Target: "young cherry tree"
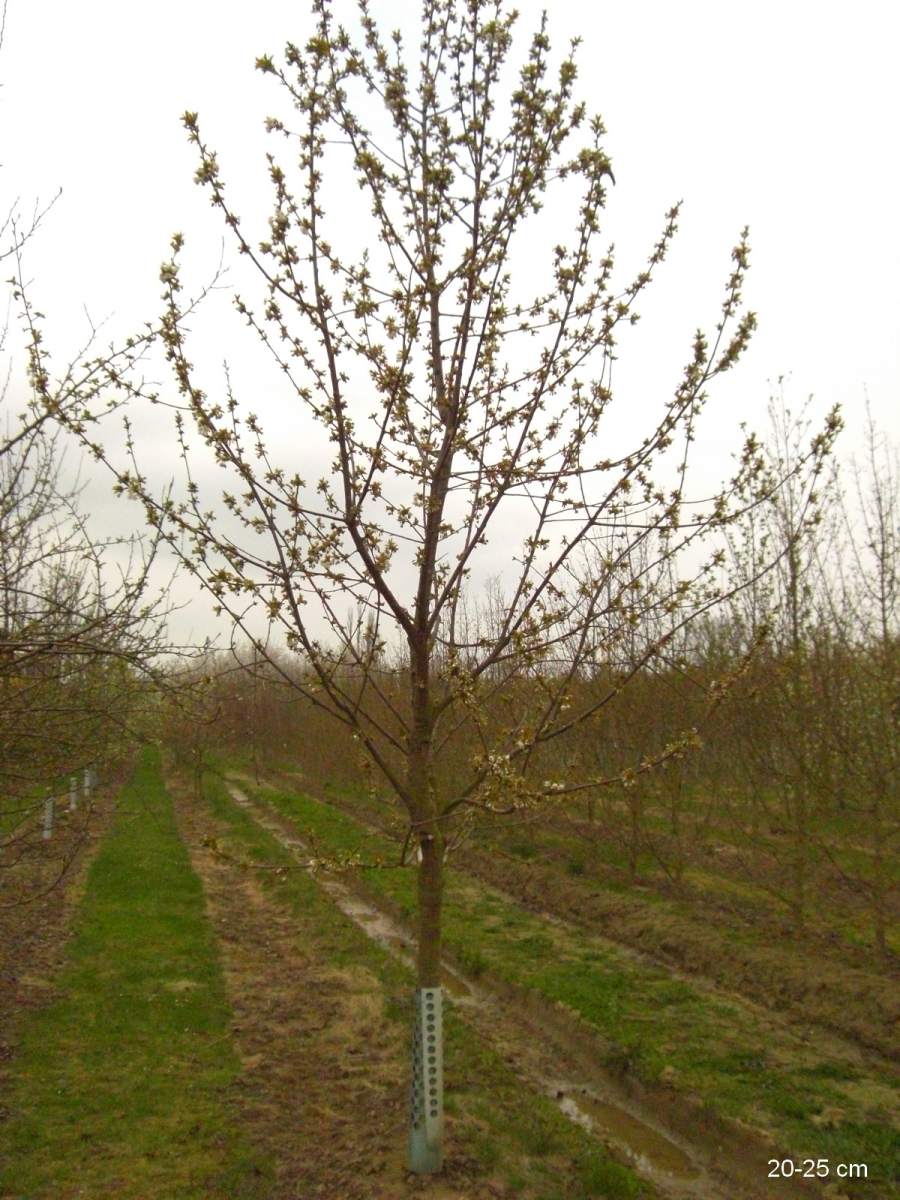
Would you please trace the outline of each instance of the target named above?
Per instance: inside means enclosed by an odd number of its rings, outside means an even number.
[[[615,283],[612,252],[600,244],[600,219],[612,173],[601,121],[575,100],[575,44],[554,68],[545,20],[531,37],[517,69],[512,63],[515,14],[499,0],[422,0],[419,49],[412,54],[398,32],[386,38],[363,0],[354,34],[335,24],[329,0],[313,0],[314,36],[256,64],[282,87],[287,112],[265,122],[277,145],[268,157],[273,207],[263,239],[252,236],[234,206],[195,112],[183,120],[200,159],[196,175],[259,279],[259,297],[237,296],[237,311],[271,356],[309,426],[321,430],[330,455],[310,482],[226,383],[220,400],[205,389],[189,359],[179,263],[181,234],[161,272],[165,303],[161,335],[182,399],[176,422],[187,474],[184,494],[154,495],[131,439],[131,459],[114,466],[120,491],[135,497],[275,673],[349,727],[405,812],[418,866],[418,986],[439,999],[444,861],[479,812],[518,812],[598,782],[548,770],[546,751],[593,717],[628,680],[619,672],[606,690],[579,686],[622,631],[654,609],[665,618],[628,670],[636,673],[689,616],[716,601],[716,549],[695,552],[750,496],[762,462],[754,439],[745,442],[734,477],[698,506],[686,491],[688,450],[712,380],[736,364],[756,323],[740,301],[749,252],[742,233],[711,333],[696,332],[684,370],[646,428],[622,445],[629,421],[615,422],[611,376],[620,330],[637,320],[637,303],[675,235],[679,207],[672,208],[645,267],[625,286]],[[440,1062],[414,1110],[410,1162],[417,1172],[441,1168]],[[197,465],[204,446],[235,481],[211,502]],[[475,620],[478,582],[499,574],[503,598],[487,621]],[[625,568],[639,559],[671,585],[648,592]],[[32,377],[54,408],[43,350],[35,340]],[[682,751],[692,735],[686,734],[635,764],[632,773]],[[694,570],[687,581],[655,568],[690,551]],[[300,674],[267,647],[287,645],[306,665]],[[544,207],[553,196],[555,236],[547,245]],[[404,684],[383,664],[400,651]],[[86,404],[78,417],[83,438],[94,437]],[[129,372],[116,370],[108,382],[128,393]],[[355,195],[364,201],[362,224],[349,214]],[[828,447],[827,432],[809,450],[816,460]],[[269,637],[253,622],[265,613]],[[460,770],[441,769],[451,753]]]

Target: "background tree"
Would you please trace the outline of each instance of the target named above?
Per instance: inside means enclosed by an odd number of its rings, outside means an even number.
[[[825,828],[821,851],[845,880],[864,894],[870,911],[873,942],[881,956],[888,954],[887,929],[897,896],[896,849],[900,828],[900,609],[900,467],[897,450],[877,428],[868,413],[864,457],[853,465],[854,497],[843,504],[844,552],[837,561],[844,566],[839,573],[831,561],[824,572],[827,627],[831,633],[823,646],[820,695],[826,718],[817,725],[824,735],[819,757],[829,768],[825,793],[834,812],[844,819],[855,817],[858,828],[856,853],[847,856],[835,831]]]
[[[69,799],[71,778],[75,777],[80,801],[74,837],[54,841],[52,852],[61,875],[70,865],[88,827],[90,810],[81,799],[84,772],[130,748],[139,714],[146,701],[145,677],[164,649],[166,605],[148,584],[160,539],[97,537],[79,503],[80,483],[65,461],[65,435],[55,426],[43,396],[30,396],[16,412],[11,403],[16,377],[9,316],[0,325],[0,792],[0,866],[20,863],[34,854],[46,857],[35,818],[47,795]],[[25,300],[24,252],[56,198],[24,215],[19,199],[0,202],[0,262],[11,267],[14,298]],[[95,365],[81,363],[78,355],[57,387],[54,403],[70,417],[90,391]],[[7,2],[0,9],[0,51],[5,45]],[[147,341],[140,336],[128,351],[128,361]],[[21,895],[32,894],[24,871]],[[122,359],[114,354],[107,365],[115,367]]]
[[[573,777],[555,748],[596,716],[687,621],[720,599],[718,534],[742,507],[760,500],[764,461],[752,436],[745,440],[733,478],[700,505],[687,492],[688,455],[711,381],[738,362],[756,322],[740,301],[748,257],[746,233],[737,242],[721,308],[708,334],[697,331],[681,376],[642,433],[614,421],[611,375],[621,329],[638,320],[637,303],[675,235],[679,207],[672,208],[646,264],[626,285],[615,282],[613,255],[600,241],[600,218],[612,173],[600,121],[574,100],[575,46],[553,68],[545,21],[532,36],[518,71],[509,64],[515,15],[499,3],[423,0],[419,54],[413,61],[398,32],[385,39],[363,0],[357,36],[337,25],[326,0],[313,0],[314,33],[303,47],[287,44],[282,66],[266,55],[256,65],[283,85],[287,112],[267,119],[267,130],[290,149],[292,168],[269,154],[273,209],[261,241],[244,230],[194,112],[183,119],[200,159],[197,175],[263,287],[259,301],[236,298],[237,311],[273,358],[279,374],[332,455],[309,483],[226,382],[218,400],[204,389],[189,358],[179,265],[182,236],[161,271],[165,303],[160,335],[182,399],[175,423],[187,475],[181,495],[155,493],[138,458],[136,427],[128,422],[130,463],[113,462],[119,492],[133,497],[278,677],[351,731],[404,810],[418,854],[418,986],[439,997],[443,871],[446,853],[480,814],[526,814],[544,802],[595,789],[604,776]],[[611,647],[597,632],[632,623],[642,580],[622,577],[644,542],[660,562],[691,564],[674,594],[656,593],[667,620],[607,688],[580,686]],[[123,397],[149,394],[127,370],[96,360],[111,393],[96,389],[73,420],[60,400],[31,313],[33,385],[47,408],[94,445],[91,419]],[[415,1171],[441,1167],[441,1102],[436,1086],[417,1094],[410,1153]],[[686,729],[614,775],[627,783],[684,750],[694,735]],[[200,482],[204,460],[228,470],[233,481],[212,504]],[[473,620],[480,581],[499,572],[502,579],[488,620]],[[360,195],[369,221],[364,236],[334,202]],[[572,232],[553,245],[540,214],[552,190],[565,208],[554,212],[554,228]],[[814,462],[827,452],[837,423],[835,417],[806,451]],[[405,683],[391,686],[380,660],[397,654]],[[291,670],[273,646],[301,656],[303,671]],[[543,279],[532,277],[544,245]],[[442,771],[448,757],[465,770]]]
[[[869,424],[865,468],[854,468],[856,497],[847,497],[836,465],[820,473],[818,486],[804,496],[787,470],[799,455],[808,426],[803,413],[792,418],[780,396],[772,408],[773,434],[767,452],[772,476],[788,476],[765,503],[744,517],[730,533],[734,570],[746,578],[764,558],[777,558],[776,570],[736,594],[718,631],[726,663],[743,653],[754,630],[765,630],[767,641],[724,718],[719,737],[728,741],[734,788],[722,790],[722,810],[729,810],[733,827],[750,851],[743,865],[749,877],[765,885],[787,910],[795,930],[823,921],[812,901],[827,885],[863,897],[871,916],[874,943],[882,955],[887,953],[887,928],[896,897],[895,845],[898,829],[895,710],[892,699],[897,689],[897,569],[896,454]]]
[[[816,845],[817,808],[823,792],[823,729],[826,722],[818,680],[827,633],[822,604],[823,596],[821,564],[833,553],[839,495],[834,468],[818,473],[816,488],[803,487],[793,469],[803,455],[810,428],[806,414],[792,415],[781,391],[770,403],[771,435],[766,446],[767,470],[773,484],[766,502],[745,516],[731,538],[734,568],[739,579],[757,576],[760,561],[774,561],[774,569],[739,592],[732,607],[735,633],[741,641],[766,633],[766,652],[756,665],[751,713],[744,721],[744,765],[748,772],[752,813],[763,813],[772,839],[769,848],[784,872],[773,886],[789,909],[796,928],[802,928],[807,917]]]
[[[166,605],[151,592],[149,579],[159,539],[144,545],[140,539],[99,539],[92,534],[78,504],[78,482],[66,483],[58,440],[41,423],[29,425],[27,417],[15,425],[0,446],[0,848],[5,863],[19,862],[42,849],[36,819],[47,795],[68,802],[73,777],[79,801],[77,832],[52,846],[61,873],[69,866],[89,826],[90,809],[81,798],[84,773],[127,754],[148,703],[147,680],[165,649]]]

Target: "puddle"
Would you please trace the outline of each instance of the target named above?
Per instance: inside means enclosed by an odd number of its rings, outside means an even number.
[[[366,934],[407,966],[413,967],[415,948],[412,938],[399,924],[379,909],[359,897],[339,880],[333,877],[318,875],[318,882],[344,914],[362,928]],[[298,856],[307,856],[310,849],[299,839],[288,835],[275,823],[260,815],[257,808],[239,787],[230,783],[228,787],[235,802],[252,813],[258,823]],[[454,999],[463,1003],[478,1003],[473,987],[456,972],[444,964],[442,968],[442,984]]]
[[[477,1004],[479,1001],[472,986],[460,976],[445,965],[442,969],[442,983],[445,988],[457,1002]]]
[[[664,1134],[619,1104],[597,1095],[584,1085],[570,1080],[543,1080],[541,1086],[568,1118],[621,1153],[638,1173],[649,1179],[669,1195],[681,1197],[708,1197],[716,1195],[705,1174],[689,1155]],[[318,875],[316,879],[338,907],[372,939],[409,967],[414,966],[414,942],[406,930],[389,916],[351,891],[349,887],[333,876]],[[443,965],[442,984],[457,1003],[490,1011],[492,999],[489,993],[473,985],[453,969]],[[300,857],[306,857],[310,851],[301,840],[287,835],[277,824],[263,816],[241,789],[229,782],[228,787],[236,803],[251,812],[255,820]]]
[[[687,1154],[668,1138],[622,1108],[591,1094],[587,1089],[581,1089],[574,1094],[566,1092],[566,1088],[572,1085],[557,1081],[550,1089],[560,1108],[569,1118],[590,1132],[601,1135],[624,1153],[640,1173],[658,1181],[675,1180],[685,1182],[700,1179],[701,1171]]]
[[[319,881],[341,910],[364,930],[366,934],[407,966],[415,967],[415,945],[408,933],[388,916],[351,892],[339,881],[319,877]],[[442,969],[442,984],[454,999],[460,1002],[477,1003],[472,987],[452,969],[444,965]]]

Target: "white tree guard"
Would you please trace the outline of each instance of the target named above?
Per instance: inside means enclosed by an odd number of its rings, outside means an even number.
[[[43,840],[48,840],[52,837],[54,818],[54,796],[49,796],[44,803],[43,830]]]
[[[413,1038],[413,1065],[411,1095],[411,1119],[409,1149],[409,1168],[416,1173],[432,1173],[441,1170],[444,1120],[443,1103],[443,1059],[442,990],[440,986],[416,990]]]

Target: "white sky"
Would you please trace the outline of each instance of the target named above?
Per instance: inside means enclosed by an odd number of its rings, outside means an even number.
[[[797,408],[810,393],[820,414],[839,401],[846,418],[845,455],[860,445],[865,394],[881,427],[900,436],[900,238],[899,73],[896,62],[900,8],[883,0],[831,3],[820,0],[758,0],[752,5],[700,0],[577,3],[559,0],[550,7],[550,37],[559,49],[575,33],[582,35],[580,95],[604,117],[617,183],[607,207],[606,236],[616,243],[622,279],[639,269],[673,200],[685,200],[677,244],[642,310],[645,321],[623,345],[619,384],[640,393],[673,386],[696,325],[714,323],[737,232],[749,223],[753,250],[746,298],[759,315],[759,331],[745,360],[714,394],[706,454],[726,461],[738,420],[763,428],[770,380],[789,373],[789,398]],[[281,0],[158,0],[150,6],[111,0],[9,0],[5,41],[0,59],[0,208],[20,196],[23,210],[64,190],[26,256],[53,349],[74,351],[86,330],[84,307],[113,334],[136,327],[159,312],[158,268],[174,230],[186,233],[192,277],[202,279],[217,261],[222,225],[192,180],[196,162],[178,118],[185,109],[197,110],[240,208],[260,226],[267,215],[263,118],[281,109],[279,85],[252,69],[256,56],[309,36],[306,4]],[[386,26],[408,21],[416,4],[372,0],[373,11]],[[211,356],[242,362],[232,324]],[[534,28],[541,5],[519,0],[521,34]],[[165,434],[152,446],[166,462]],[[265,415],[265,400],[255,395],[251,406]],[[102,488],[92,502],[103,510]]]

